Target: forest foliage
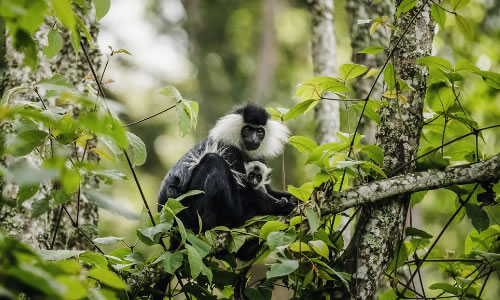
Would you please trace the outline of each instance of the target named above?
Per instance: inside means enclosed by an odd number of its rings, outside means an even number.
[[[241,292],[250,299],[270,299],[274,286],[280,285],[293,290],[293,296],[309,299],[339,291],[348,291],[351,275],[342,271],[336,265],[345,246],[342,235],[345,227],[339,225],[341,214],[321,215],[311,205],[290,219],[279,219],[274,216],[259,216],[247,221],[241,228],[218,227],[202,232],[188,231],[176,215],[184,208],[180,200],[201,191],[192,191],[176,199],[170,199],[161,212],[154,214],[143,199],[147,214],[145,224],[136,230],[138,242],[148,246],[161,245],[163,252],[149,255],[138,251],[122,237],[100,236],[95,225],[78,223],[78,219],[70,221],[94,246],[95,250],[73,250],[33,249],[0,231],[0,297],[13,298],[22,293],[34,298],[67,299],[123,299],[149,296],[155,293],[152,286],[136,287],[130,278],[156,268],[169,275],[166,298],[182,293],[198,299],[230,298]],[[140,189],[134,169],[147,161],[145,144],[108,106],[101,76],[94,72],[85,79],[85,90],[78,90],[62,73],[4,91],[0,105],[0,122],[12,131],[2,138],[0,154],[19,157],[32,154],[44,160],[40,168],[22,164],[0,169],[2,178],[20,186],[15,199],[3,199],[1,204],[19,208],[39,191],[41,182],[52,181],[55,187],[45,198],[31,203],[31,216],[36,218],[55,208],[62,210],[69,201],[79,201],[82,193],[95,199],[97,192],[84,190],[84,181],[97,176],[105,185],[120,180],[134,181]],[[434,247],[447,226],[437,237],[419,228],[407,227],[387,271],[392,288],[379,296],[382,300],[418,296],[415,291],[400,282],[398,270],[409,268],[414,276],[423,264],[438,263],[443,279],[427,287],[438,294],[466,299],[480,299],[488,278],[500,269],[500,225],[492,223],[484,207],[498,205],[500,186],[494,182],[448,187],[455,195],[455,212],[450,220],[471,222],[474,228],[466,237],[463,253],[443,253]],[[475,162],[489,158],[481,149],[486,140],[482,133],[499,128],[499,124],[481,127],[462,106],[460,100],[466,81],[480,77],[492,90],[500,89],[500,74],[479,68],[466,58],[453,63],[441,56],[428,56],[418,59],[419,65],[428,69],[426,101],[419,156],[412,161],[420,169],[443,169],[448,166]],[[98,21],[110,10],[110,0],[95,0],[91,3],[81,0],[2,0],[0,6],[0,14],[9,34],[9,42],[24,55],[24,64],[36,72],[40,53],[49,58],[57,56],[62,47],[62,33],[69,33],[72,45],[82,64],[92,64],[85,47],[94,47],[94,40],[77,12],[93,8]],[[313,77],[298,86],[295,95],[299,102],[288,108],[267,108],[272,117],[285,123],[303,116],[321,101],[343,101],[351,104],[362,116],[380,124],[379,109],[390,101],[397,101],[403,107],[407,100],[403,92],[413,91],[412,84],[399,78],[390,59],[394,51],[387,38],[387,45],[371,45],[358,52],[371,55],[388,54],[386,64],[370,71],[363,65],[348,63],[341,65],[336,77]],[[310,137],[295,135],[288,143],[305,156],[304,163],[315,166],[318,172],[299,187],[288,185],[288,191],[303,202],[308,202],[313,189],[332,182],[334,191],[341,191],[358,184],[390,177],[398,171],[384,169],[384,152],[376,144],[365,144],[357,126],[353,132],[338,132],[338,142],[319,145]],[[161,92],[169,106],[161,113],[176,114],[180,137],[188,134],[198,125],[198,102],[186,100],[174,86],[167,86]],[[434,20],[442,29],[451,17],[465,38],[472,39],[472,27],[461,13],[469,1],[451,0],[440,3],[432,1],[431,9]],[[362,77],[373,77],[384,82],[383,98],[377,99],[370,94],[362,99],[349,99],[353,86]],[[255,259],[238,265],[234,255],[248,238],[258,238],[263,245]],[[235,284],[248,266],[264,261],[269,264],[265,278],[254,280],[245,278],[243,286]],[[372,19],[370,33],[378,30],[405,35],[385,15]],[[103,161],[114,163],[126,160],[134,179],[116,169],[106,168],[104,164],[87,160],[88,152],[94,152]],[[48,36],[48,46],[40,47],[33,35],[48,18],[53,24]],[[396,15],[416,13],[417,0],[404,0],[398,5]],[[227,239],[227,254],[214,254],[212,250],[222,233]],[[169,237],[178,234],[182,240],[177,249],[169,249]],[[411,206],[418,205],[425,197],[426,191],[412,194]],[[108,57],[130,54],[126,49],[111,50]],[[79,106],[79,114],[67,114],[64,107]],[[121,245],[107,254],[101,245]],[[98,147],[89,147],[89,140],[98,140]],[[13,95],[23,94],[23,100],[13,100]],[[75,155],[74,149],[83,149],[83,156]],[[327,91],[337,98],[325,97]]]

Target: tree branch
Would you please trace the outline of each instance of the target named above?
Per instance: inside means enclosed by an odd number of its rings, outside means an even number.
[[[465,184],[498,179],[500,178],[500,154],[498,154],[487,160],[480,162],[471,164],[454,166],[441,170],[430,170],[402,175],[361,185],[345,191],[333,193],[328,199],[319,199],[324,201],[321,210],[323,214],[330,213],[337,213],[353,207],[359,206],[367,203],[371,203],[391,197],[421,191],[447,187],[456,184]]]

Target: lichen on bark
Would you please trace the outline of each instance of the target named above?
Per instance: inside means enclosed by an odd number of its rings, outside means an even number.
[[[40,49],[47,44],[47,36],[55,21],[48,17],[45,21],[33,36],[38,42],[39,67],[35,72],[23,64],[24,55],[13,48],[10,38],[7,33],[2,30],[2,38],[0,42],[6,41],[4,52],[0,51],[3,64],[0,86],[2,91],[18,86],[31,86],[43,78],[50,78],[56,73],[63,75],[71,81],[78,90],[83,91],[82,79],[87,75],[90,70],[81,57],[77,56],[71,45],[69,33],[65,30],[61,30],[64,42],[61,52],[53,58],[47,60]],[[20,206],[16,205],[16,194],[19,187],[12,182],[8,182],[5,177],[0,177],[0,189],[3,199],[0,203],[0,222],[3,230],[29,244],[36,249],[49,249],[61,206],[54,207],[42,216],[35,218],[31,218],[31,203],[47,196],[55,188],[52,182],[45,182],[40,185],[40,189],[32,199],[25,202]],[[54,249],[91,249],[91,244],[82,235],[75,230],[67,216],[63,214],[54,245]],[[32,153],[22,157],[2,156],[0,160],[0,165],[8,169],[23,160],[34,167],[39,167],[43,161],[41,156],[48,153]],[[97,224],[98,217],[96,204],[82,196],[80,206],[80,224]],[[93,37],[97,37],[98,30],[95,18],[90,10],[79,10],[80,15]],[[16,93],[9,101],[23,100],[38,102],[39,100],[32,91]],[[76,219],[76,195],[66,207],[69,213]],[[96,67],[100,65],[100,57],[98,49],[91,49],[90,53]],[[92,179],[81,184],[93,188],[97,188],[97,181]],[[78,107],[70,105],[63,108],[70,114],[78,111]],[[1,129],[4,135],[11,131],[8,123],[2,123]],[[95,160],[97,156],[91,154],[90,159]],[[49,147],[45,147],[48,151]]]

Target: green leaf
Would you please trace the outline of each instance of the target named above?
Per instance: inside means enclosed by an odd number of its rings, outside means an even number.
[[[383,150],[378,146],[376,145],[367,145],[362,147],[361,152],[364,153],[371,159],[378,164],[378,165],[383,166],[384,154]]]
[[[301,152],[305,153],[309,153],[318,147],[318,146],[315,141],[309,138],[302,136],[293,136],[289,138],[289,143]]]
[[[18,191],[16,196],[18,205],[20,205],[25,201],[31,198],[38,192],[40,185],[41,184],[27,184],[25,185],[21,185]]]
[[[390,91],[394,90],[396,83],[396,79],[394,67],[391,63],[388,63],[385,69],[384,70],[384,80],[386,83],[388,87],[389,92]]]
[[[313,209],[309,207],[305,210],[305,214],[308,220],[309,225],[310,229],[310,232],[314,234],[317,230],[319,228],[320,222],[319,218],[317,214]]]
[[[308,201],[313,189],[313,186],[311,182],[305,184],[298,188],[294,187],[295,186],[289,185],[287,186],[287,190],[294,196],[299,199],[305,202]]]
[[[399,253],[396,253],[397,250],[396,248],[394,252],[394,255],[388,267],[387,271],[390,272],[404,265],[405,262],[410,254],[408,246],[409,242],[402,242],[399,248]]]
[[[423,239],[429,239],[433,237],[432,235],[428,233],[423,230],[418,229],[413,227],[407,227],[405,230],[405,234],[406,236],[410,236],[419,237]]]
[[[440,68],[449,71],[454,71],[452,64],[447,60],[441,57],[437,56],[425,56],[427,57],[422,57],[416,60],[419,65],[425,66],[429,68]]]
[[[187,241],[196,249],[201,256],[202,258],[209,254],[211,247],[209,244],[199,238],[190,231],[187,231],[186,234]]]
[[[292,251],[297,252],[310,252],[311,250],[309,246],[305,243],[300,241],[296,241],[289,245],[289,249]]]
[[[132,162],[134,166],[139,166],[143,165],[146,161],[147,155],[146,147],[144,143],[139,137],[134,134],[130,132],[126,132],[127,139],[129,144],[129,148],[132,152],[133,154],[133,158]]]
[[[303,100],[319,100],[324,92],[342,93],[350,91],[345,85],[336,78],[324,76],[319,77],[314,77],[299,85],[295,94],[295,97],[299,97]]]
[[[398,298],[400,299],[402,298],[398,297],[393,289],[391,289],[383,293],[379,296],[378,300],[397,300]],[[413,299],[415,298],[415,294],[412,292],[408,290],[405,293],[405,299]],[[398,294],[400,294],[399,292]]]
[[[417,0],[403,0],[397,8],[396,13],[398,18],[401,14],[401,13],[405,13],[407,12],[416,6],[417,2]]]
[[[187,243],[186,247],[188,254],[188,258],[190,269],[192,279],[196,279],[200,273],[203,265],[202,258],[197,250],[192,246],[188,244]]]
[[[286,229],[288,228],[288,225],[280,221],[268,221],[261,228],[259,236],[263,239],[265,240],[271,232],[274,232]]]
[[[40,146],[49,133],[39,130],[27,130],[15,136],[13,140],[8,143],[7,148],[7,152],[15,156],[23,156],[28,154],[33,151],[36,147]]]
[[[66,194],[70,194],[74,192],[79,188],[80,182],[81,179],[80,174],[77,170],[71,169],[64,169],[61,176],[61,181],[63,189]]]
[[[66,203],[71,200],[71,197],[67,194],[61,189],[56,189],[58,190],[54,190],[51,192],[51,196],[53,197],[55,206],[56,205],[60,205]]]
[[[58,54],[60,50],[61,50],[63,45],[63,41],[62,37],[59,32],[53,29],[51,29],[48,35],[48,45],[43,48],[43,52],[44,54],[47,58],[51,58]]]
[[[278,263],[271,265],[271,266],[270,270],[266,272],[266,278],[269,279],[288,275],[298,269],[299,265],[298,261],[294,260],[287,260],[283,259]]]
[[[16,267],[13,266],[2,272],[7,276],[5,277],[14,279],[13,283],[14,282],[20,282],[24,284],[28,289],[28,287],[41,292],[47,296],[46,298],[62,298],[62,294],[65,290],[63,285],[62,285],[56,280],[45,270],[37,266],[30,263],[24,262],[20,262],[20,264]]]
[[[473,30],[471,26],[465,18],[458,14],[455,15],[455,20],[456,24],[458,27],[459,31],[463,34],[466,39],[471,40],[473,39]]]
[[[34,201],[33,202],[31,208],[32,208],[31,213],[31,215],[33,218],[38,217],[44,214],[48,211],[49,207],[49,202],[50,198],[47,197],[42,199]]]
[[[295,216],[291,218],[289,224],[290,222],[290,227],[292,227],[303,222],[306,219],[302,216]]]
[[[162,253],[153,263],[159,263],[159,264],[167,273],[172,274],[180,267],[182,266],[183,260],[183,254],[180,252],[176,252],[172,253],[167,251],[167,252]]]
[[[38,253],[43,260],[50,261],[58,261],[68,259],[79,255],[85,252],[86,251],[80,250],[39,250]]]
[[[489,219],[487,213],[479,206],[475,204],[469,203],[467,203],[465,207],[466,209],[467,216],[471,219],[472,224],[477,231],[480,232],[486,230],[489,226]]]
[[[93,241],[94,244],[99,245],[110,245],[115,244],[124,240],[125,239],[121,237],[117,237],[109,236],[110,237],[105,237],[95,238]]]
[[[196,124],[196,121],[192,119],[193,115],[191,111],[191,109],[186,109],[186,106],[190,107],[189,105],[185,104],[185,101],[181,101],[183,102],[178,102],[176,106],[176,110],[177,114],[179,131],[182,137],[188,134],[194,127],[192,126]],[[197,111],[197,107],[196,105],[196,109]]]
[[[385,48],[382,46],[372,45],[374,46],[371,46],[367,47],[362,50],[357,52],[358,53],[375,54],[382,52]]]
[[[292,107],[284,116],[283,119],[285,121],[293,119],[304,113],[311,107],[319,102],[319,100],[310,99],[301,102]]]
[[[433,290],[434,290],[438,289],[454,295],[459,295],[461,294],[461,290],[459,288],[452,285],[448,283],[435,283],[428,287]]]
[[[271,300],[272,298],[272,290],[260,287],[256,288],[251,287],[247,287],[246,289],[245,287],[245,294],[248,298],[250,300]],[[231,297],[226,297],[229,298]]]
[[[295,242],[294,241],[296,237],[295,231],[293,229],[285,232],[280,232],[278,231],[269,233],[267,237],[267,242],[270,250],[274,250],[278,247],[282,246],[286,246],[293,242]]]
[[[486,71],[475,71],[474,74],[480,75],[487,84],[496,89],[500,89],[500,74],[498,73]]]
[[[112,288],[129,290],[129,288],[127,284],[115,273],[106,269],[102,268],[94,267],[89,271],[88,276],[93,278],[108,286],[112,287]]]
[[[446,112],[453,105],[455,101],[455,97],[451,88],[446,83],[442,82],[432,84],[427,91],[427,102],[430,108],[435,112]]]
[[[37,43],[29,34],[19,29],[16,33],[15,44],[15,48],[20,51],[24,52],[24,59],[23,61],[24,65],[28,66],[34,71],[38,69],[38,56]]]
[[[157,226],[138,229],[136,231],[137,235],[142,242],[147,245],[151,245],[156,244],[158,243],[162,235],[170,230],[173,224],[171,223],[160,223],[156,225]]]
[[[69,91],[74,89],[74,87],[70,80],[66,77],[60,74],[55,73],[51,78],[43,78],[39,81],[38,86],[49,91],[49,90],[58,91]]]
[[[421,202],[424,198],[427,193],[427,191],[419,191],[421,192],[416,192],[411,195],[411,198],[410,203],[412,207]]]
[[[453,11],[459,10],[460,9],[466,6],[470,1],[471,0],[450,0],[450,3]]]
[[[73,11],[69,0],[51,0],[52,6],[56,16],[67,29],[72,30],[75,28],[74,12]]]
[[[340,77],[341,77],[343,81],[354,78],[363,74],[367,69],[365,66],[357,64],[345,64],[339,67]]]
[[[316,253],[322,256],[328,260],[329,258],[329,249],[327,245],[324,241],[320,240],[312,240],[314,241],[309,241],[308,244]]]
[[[170,85],[169,85],[160,91],[160,94],[165,96],[169,98],[173,98],[175,101],[179,102],[183,99],[179,91],[174,86]]]
[[[381,102],[377,100],[371,99],[368,102],[364,111],[364,115],[376,122],[378,125],[380,122],[380,115],[378,111],[380,110]],[[364,104],[365,103],[361,102],[356,104],[355,103],[354,107],[358,112],[362,112]]]
[[[446,13],[443,8],[434,3],[433,3],[431,7],[431,15],[436,22],[440,27],[440,29],[443,29],[445,25],[446,21]]]
[[[368,171],[374,171],[381,176],[383,177],[381,178],[387,178],[387,176],[383,170],[378,166],[371,162],[367,161],[364,161],[360,164],[362,164],[362,168]]]
[[[96,10],[96,15],[97,21],[101,20],[108,12],[110,8],[111,2],[111,0],[93,0],[94,5]]]
[[[102,254],[88,251],[84,253],[79,256],[79,260],[90,265],[105,268],[108,264],[106,257]]]
[[[455,72],[472,72],[479,71],[481,70],[469,61],[465,59],[460,59],[456,64]]]

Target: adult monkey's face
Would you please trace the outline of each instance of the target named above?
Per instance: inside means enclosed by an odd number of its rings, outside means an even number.
[[[250,151],[257,150],[265,136],[265,130],[263,126],[247,124],[244,125],[241,131],[241,136],[243,144],[245,150]]]

